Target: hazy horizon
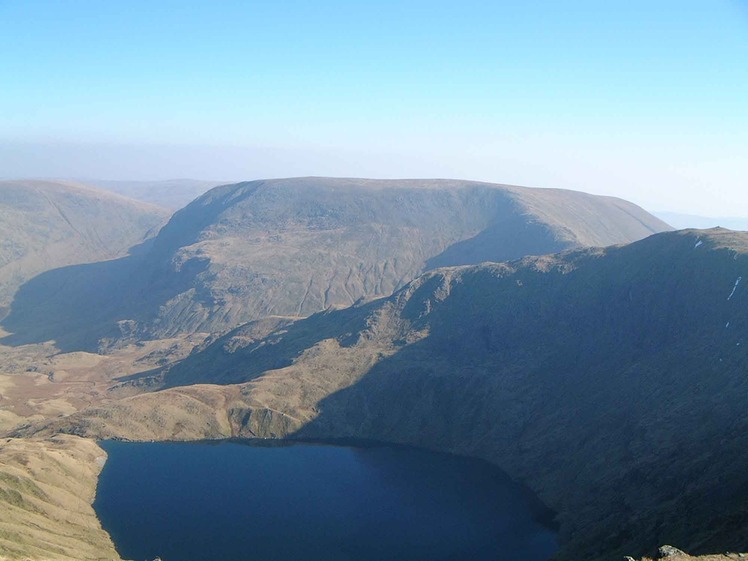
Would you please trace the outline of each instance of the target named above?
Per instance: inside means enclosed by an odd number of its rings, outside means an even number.
[[[381,178],[446,177],[537,187],[570,189],[624,198],[649,209],[708,216],[748,216],[748,111],[744,111],[748,93],[748,8],[742,0],[643,2],[575,0],[561,6],[548,0],[535,3],[382,2],[375,5],[354,5],[341,1],[272,3],[128,2],[65,4],[3,0],[0,11],[0,176],[9,178],[54,177],[117,180],[163,180],[178,177],[206,180],[244,180],[268,177],[337,176]]]

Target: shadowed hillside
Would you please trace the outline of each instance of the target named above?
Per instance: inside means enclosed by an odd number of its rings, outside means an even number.
[[[95,347],[99,339],[168,337],[179,333],[218,332],[267,316],[305,316],[333,306],[351,305],[358,300],[388,295],[424,271],[439,266],[506,260],[576,247],[630,242],[670,227],[634,205],[621,200],[569,191],[523,188],[453,180],[384,180],[303,178],[252,182],[216,187],[174,215],[147,250],[121,261],[58,270],[39,276],[23,287],[3,328],[16,334],[5,341],[13,344],[54,338],[63,348]],[[38,308],[39,301],[47,302],[43,311]]]
[[[154,234],[166,220],[167,213],[161,209],[102,191],[71,183],[44,181],[0,181],[0,318],[11,301],[18,287],[39,273],[67,265],[105,260],[125,255],[128,249]]]
[[[123,384],[180,386],[133,397],[24,430],[17,434],[67,432],[100,438],[179,439],[242,437],[362,438],[416,445],[488,459],[531,487],[556,513],[561,527],[562,559],[610,559],[620,555],[643,555],[663,543],[675,543],[693,553],[741,549],[748,539],[748,305],[748,234],[721,230],[663,233],[627,246],[582,250],[506,263],[441,269],[425,274],[389,298],[287,324],[263,337],[263,326],[246,326],[213,342],[175,366]]]

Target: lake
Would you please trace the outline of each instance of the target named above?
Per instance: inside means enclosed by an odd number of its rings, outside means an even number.
[[[501,471],[483,461],[401,447],[377,446],[360,447],[312,444],[274,445],[253,442],[187,443],[127,443],[111,441],[100,443],[109,456],[100,478],[94,508],[123,558],[141,561],[159,556],[165,561],[408,561],[471,560],[543,561],[558,549],[554,532],[537,521],[544,512],[535,500]]]

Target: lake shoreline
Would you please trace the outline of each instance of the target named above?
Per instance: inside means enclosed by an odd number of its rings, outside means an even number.
[[[371,439],[348,437],[312,438],[291,436],[282,438],[262,437],[249,438],[239,437],[191,440],[187,441],[179,440],[163,440],[141,441],[125,439],[113,439],[97,440],[97,443],[109,441],[134,442],[162,442],[186,444],[218,444],[226,442],[253,446],[276,447],[292,446],[299,444],[361,448],[379,448],[384,447],[403,450],[420,450],[452,457],[464,458],[483,463],[501,472],[513,483],[521,487],[525,493],[533,513],[533,520],[557,534],[561,526],[556,520],[557,512],[546,505],[528,485],[509,476],[500,466],[484,458],[449,452],[440,449]]]
[[[415,447],[361,439],[231,439],[191,441],[122,442],[113,440],[97,442],[110,456],[100,478],[93,507],[102,525],[125,557],[132,557],[132,543],[148,544],[148,538],[127,537],[111,524],[118,518],[148,534],[158,522],[194,509],[208,513],[225,511],[236,514],[212,529],[211,537],[224,531],[240,545],[245,538],[231,533],[231,526],[247,514],[225,501],[219,508],[211,503],[250,492],[252,508],[263,514],[245,521],[241,534],[268,523],[267,535],[277,531],[277,525],[293,527],[294,540],[309,541],[307,547],[327,553],[326,544],[313,541],[333,530],[346,532],[344,521],[374,517],[360,528],[392,527],[382,533],[387,539],[359,534],[347,547],[358,547],[365,553],[375,546],[390,547],[400,556],[415,542],[422,547],[455,547],[460,559],[487,559],[503,548],[502,535],[509,552],[538,531],[536,551],[527,558],[542,560],[559,550],[556,532],[548,521],[548,512],[532,493],[493,464],[484,460]],[[314,499],[309,506],[324,504],[314,524],[322,524],[319,531],[305,531],[306,509],[294,505],[293,500],[316,493],[331,493],[330,499]],[[460,544],[476,531],[486,532],[501,519],[503,525],[485,535],[478,533],[468,545],[478,549],[468,555]],[[171,512],[175,512],[151,522],[138,521],[153,512]],[[438,506],[414,511],[413,518],[406,517],[411,508],[435,500]],[[150,504],[149,486],[154,486],[153,493],[167,502]],[[268,503],[259,500],[267,493],[277,493],[282,500],[274,498]],[[330,491],[329,485],[342,485],[356,492]],[[285,551],[291,559],[290,545],[281,542],[279,556]],[[196,494],[200,499],[186,504],[184,496]],[[244,483],[231,487],[221,482],[235,479]],[[170,531],[169,540],[179,539],[179,530]],[[375,485],[382,476],[387,483],[382,489]],[[131,511],[128,501],[135,500],[138,508]],[[549,555],[537,558],[539,546]],[[258,540],[251,547],[270,547]],[[275,449],[278,453],[265,453],[259,449]],[[359,494],[364,504],[353,504]],[[125,509],[113,516],[111,508]],[[241,446],[210,449],[229,444]],[[117,476],[119,488],[111,486]],[[324,480],[330,473],[335,474],[330,481]],[[387,516],[375,518],[379,510]],[[396,490],[393,496],[381,493]],[[235,556],[239,550],[223,554]],[[483,542],[494,546],[478,547]],[[167,551],[154,552],[163,557]],[[126,477],[115,473],[126,471]],[[310,478],[304,485],[299,481]]]

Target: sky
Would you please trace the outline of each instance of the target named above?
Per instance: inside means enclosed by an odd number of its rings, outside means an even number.
[[[375,177],[451,177],[539,187],[567,188],[627,198],[649,209],[713,216],[748,216],[748,0],[668,0],[380,1],[0,0],[0,178],[51,177],[152,180],[184,177],[222,181],[312,175]]]

